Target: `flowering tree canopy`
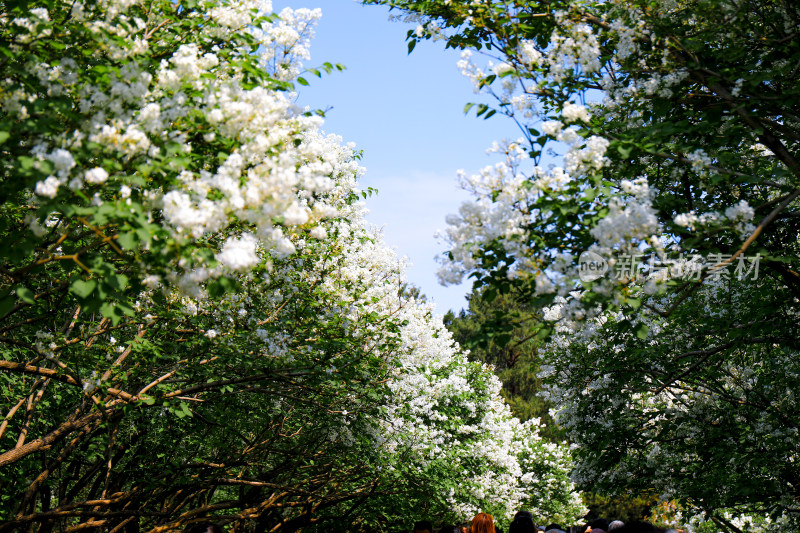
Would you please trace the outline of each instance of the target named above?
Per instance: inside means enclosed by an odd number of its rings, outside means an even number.
[[[347,530],[396,527],[424,512],[454,516],[484,508],[504,517],[523,504],[568,521],[583,512],[567,475],[572,464],[566,447],[541,441],[535,422],[520,423],[501,400],[498,381],[486,366],[468,362],[430,307],[403,293],[403,265],[364,220],[356,180],[362,171],[354,147],[321,132],[322,118],[293,105],[293,85],[309,83],[300,75],[339,68],[330,64],[304,71],[302,65],[318,9],[272,12],[269,1],[64,1],[0,3],[0,152],[2,156],[0,231],[0,531],[174,531],[209,518],[243,531]]]
[[[599,490],[615,491],[653,487],[732,532],[749,527],[740,515],[750,511],[788,520],[800,510],[798,339],[800,223],[800,128],[800,4],[786,0],[547,0],[535,1],[367,0],[399,9],[419,26],[409,33],[409,50],[421,39],[441,40],[463,52],[460,67],[489,102],[467,105],[480,116],[507,115],[520,127],[521,138],[494,146],[507,160],[461,181],[476,197],[451,218],[444,238],[450,246],[440,274],[446,284],[471,275],[486,294],[509,293],[526,303],[541,322],[540,338],[550,338],[548,375],[551,399],[561,406],[560,420],[580,452],[575,480]]]

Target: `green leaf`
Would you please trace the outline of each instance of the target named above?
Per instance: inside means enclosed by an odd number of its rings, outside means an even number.
[[[120,274],[115,274],[110,277],[106,282],[113,288],[119,291],[123,291],[129,285],[129,280],[127,276]]]
[[[32,169],[34,165],[34,161],[33,158],[26,156],[19,156],[18,159],[20,166],[23,170],[28,170]]]
[[[35,303],[35,296],[33,292],[28,288],[24,286],[20,286],[16,289],[16,293],[19,298],[25,302],[31,304]]]
[[[10,133],[6,131],[0,131],[0,144],[2,144],[6,142],[10,137]]]
[[[643,323],[639,323],[634,330],[637,338],[644,340],[647,338],[649,331],[649,327]]]
[[[100,307],[100,313],[106,318],[110,319],[113,325],[115,326],[119,323],[123,316],[123,310],[117,307],[116,302],[104,302]]]
[[[173,409],[173,411],[178,418],[192,417],[192,413],[188,406],[187,402],[181,402],[177,409]]]
[[[308,86],[309,84],[309,83],[306,79],[302,77],[298,77],[297,80],[298,83],[304,86]]]
[[[70,291],[71,292],[80,298],[87,298],[93,292],[97,285],[96,281],[92,280],[77,280],[71,284]]]
[[[137,236],[135,231],[124,232],[118,235],[117,242],[123,249],[128,250],[134,249],[136,246],[138,241]]]

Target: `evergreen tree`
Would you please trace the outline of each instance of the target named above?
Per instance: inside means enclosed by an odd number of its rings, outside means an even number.
[[[537,376],[540,371],[539,340],[537,336],[540,324],[534,313],[511,294],[490,294],[493,298],[486,297],[486,291],[476,290],[468,296],[468,308],[457,315],[450,311],[444,317],[445,325],[453,334],[455,340],[469,350],[469,359],[491,365],[503,384],[502,394],[515,416],[524,421],[538,417],[543,423],[542,436],[552,440],[562,440],[563,433],[553,420],[549,412],[552,404],[538,395],[543,381]]]

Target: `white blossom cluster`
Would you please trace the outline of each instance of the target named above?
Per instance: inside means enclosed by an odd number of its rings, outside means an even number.
[[[440,234],[450,253],[437,273],[442,284],[459,283],[469,273],[485,274],[492,268],[484,254],[489,246],[500,245],[513,262],[508,276],[533,278],[537,294],[555,293],[568,299],[581,299],[568,294],[579,280],[577,265],[563,262],[565,255],[530,245],[537,240],[536,232],[554,220],[552,213],[588,192],[583,184],[597,176],[613,176],[606,153],[611,141],[586,130],[593,117],[621,120],[630,128],[643,126],[643,115],[652,96],[670,97],[673,88],[685,81],[689,74],[685,69],[672,69],[668,55],[662,58],[662,70],[642,69],[640,75],[617,76],[602,60],[598,37],[590,25],[577,21],[578,14],[557,13],[557,26],[545,48],[532,41],[521,40],[516,51],[503,58],[509,62],[477,64],[470,49],[463,52],[457,68],[472,82],[475,92],[489,94],[501,104],[497,111],[509,115],[523,125],[535,127],[561,150],[559,163],[533,165],[522,147],[533,139],[513,142],[515,149],[505,155],[507,160],[468,178],[458,175],[463,187],[474,194],[475,199],[460,206],[459,213],[447,217],[448,228]],[[652,200],[659,192],[651,188],[643,175],[635,179],[624,179],[580,208],[606,212],[584,227],[596,241],[585,249],[606,258],[613,270],[617,256],[648,251],[661,256],[671,250],[664,248],[665,229],[657,217]],[[621,62],[648,54],[645,44],[656,37],[644,24],[636,9],[617,2],[614,8],[628,15],[611,19],[606,36],[614,40],[614,54]],[[720,212],[674,214],[675,224],[693,231],[723,226],[734,230],[744,239],[755,229],[753,208],[744,199]],[[590,97],[585,105],[570,99],[556,109],[544,110],[537,108],[537,96],[546,95],[549,87],[557,90],[579,81],[600,79],[603,91]],[[703,148],[690,148],[678,160],[699,174],[713,172],[713,162]],[[663,270],[643,282],[647,294],[660,290],[668,280],[682,276],[680,269],[674,272]],[[600,294],[614,294],[615,284],[601,278],[592,289]],[[574,309],[579,319],[594,312],[575,302],[561,310]],[[658,5],[666,16],[678,16],[675,7],[666,2]],[[664,166],[675,175],[684,170],[682,166],[669,162]],[[621,285],[636,283],[636,279],[626,278]],[[493,75],[500,81],[486,81]]]
[[[463,187],[474,194],[475,200],[463,204],[457,215],[450,215],[447,220],[449,226],[442,235],[449,248],[452,259],[444,260],[438,274],[442,283],[459,283],[468,272],[485,270],[481,260],[485,247],[497,240],[514,262],[509,276],[534,276],[538,292],[566,294],[578,271],[530,247],[532,236],[530,228],[547,223],[550,207],[541,201],[548,198],[550,206],[577,192],[569,188],[585,177],[599,173],[609,164],[605,155],[610,143],[600,136],[581,134],[581,127],[591,121],[593,112],[585,105],[568,100],[561,108],[559,117],[549,117],[538,125],[543,134],[566,148],[562,155],[563,165],[537,166],[526,164],[529,160],[522,139],[509,145],[513,148],[506,152],[506,161],[485,169],[478,175],[460,178]],[[562,14],[562,23],[553,35],[550,47],[540,51],[532,41],[520,42],[516,65],[490,63],[484,69],[473,62],[471,52],[465,50],[458,65],[464,75],[471,80],[476,92],[489,91],[501,104],[514,103],[506,114],[516,117],[521,113],[524,120],[542,116],[541,110],[536,109],[534,96],[546,86],[564,81],[565,76],[592,74],[600,69],[598,39],[589,25],[572,23]],[[632,193],[621,183],[618,201],[608,205],[609,213],[592,231],[598,242],[591,250],[599,252],[635,248],[639,243],[652,241],[660,229],[656,223],[648,193]],[[485,81],[490,73],[502,79],[502,88],[498,93]]]
[[[564,501],[564,496],[574,490],[565,474],[568,467],[566,448],[544,443],[538,435],[536,420],[523,424],[514,418],[500,396],[500,384],[489,368],[469,363],[464,354],[459,352],[438,318],[421,304],[408,309],[403,336],[405,354],[391,386],[394,400],[387,410],[388,420],[385,427],[388,449],[399,455],[409,447],[417,452],[417,464],[421,469],[433,463],[450,465],[461,481],[447,497],[453,510],[462,516],[469,517],[484,509],[495,509],[497,514],[507,518],[527,503],[539,517],[550,516],[549,503]],[[572,492],[572,500],[559,512],[564,519],[573,520],[581,513],[579,501]],[[543,462],[553,467],[541,469]]]
[[[563,80],[567,72],[578,68],[585,74],[599,71],[601,67],[599,41],[590,25],[583,23],[576,23],[565,20],[559,29],[555,30],[551,38],[551,47],[545,52],[543,60],[548,64],[550,75],[554,81],[558,82]]]
[[[679,214],[674,217],[674,222],[678,225],[693,231],[703,228],[726,224],[733,225],[740,236],[745,237],[752,233],[756,226],[751,222],[755,216],[755,211],[746,200],[741,200],[737,203],[727,208],[723,214],[714,211],[698,214],[693,211]]]
[[[506,161],[484,169],[480,174],[468,177],[460,175],[462,187],[472,193],[475,199],[462,204],[458,215],[450,215],[447,219],[449,226],[441,236],[449,246],[452,259],[445,259],[437,275],[443,283],[459,283],[466,273],[485,269],[481,263],[484,247],[498,241],[506,253],[516,261],[509,276],[533,276],[538,294],[554,293],[575,300],[574,311],[580,314],[579,293],[570,294],[579,273],[571,254],[541,254],[530,245],[534,241],[531,227],[546,223],[550,214],[544,206],[544,200],[555,204],[580,191],[575,190],[575,174],[588,171],[588,167],[601,168],[607,163],[602,159],[608,142],[596,136],[584,140],[571,129],[564,129],[560,122],[552,121],[554,135],[563,141],[574,141],[573,147],[564,156],[569,169],[556,166],[546,169],[536,165],[527,175],[522,171],[528,155],[521,148],[522,140],[508,144],[505,149]],[[590,231],[596,242],[586,249],[607,258],[613,268],[615,255],[637,252],[642,243],[661,249],[658,236],[662,230],[652,206],[652,193],[645,177],[621,182],[616,196],[612,196],[606,205],[607,213]],[[598,290],[612,291],[614,281],[607,279],[598,282]],[[580,117],[586,110],[574,104],[569,112]]]
[[[117,201],[151,210],[151,220],[163,215],[164,228],[177,238],[189,242],[214,236],[239,223],[248,227],[243,233],[228,235],[217,250],[218,268],[195,259],[182,263],[184,272],[175,273],[172,281],[192,292],[204,281],[228,271],[245,271],[259,263],[265,252],[284,257],[295,250],[286,233],[299,226],[308,227],[315,237],[324,239],[324,231],[316,227],[318,221],[336,215],[336,209],[317,198],[331,189],[335,163],[329,160],[318,131],[322,121],[294,106],[292,94],[264,86],[243,84],[236,56],[219,55],[219,47],[201,48],[204,39],[224,39],[246,31],[255,39],[263,66],[279,80],[294,80],[308,55],[307,44],[320,10],[284,10],[278,19],[263,18],[272,10],[270,1],[254,0],[210,4],[202,30],[152,69],[148,43],[159,23],[126,16],[126,7],[115,2],[74,3],[72,14],[94,33],[114,34],[113,46],[125,52],[111,50],[110,57],[126,61],[110,71],[108,85],[92,85],[75,60],[68,57],[55,64],[31,63],[28,67],[50,94],[72,98],[86,119],[78,128],[59,136],[31,140],[30,156],[40,165],[48,163],[52,174],[34,184],[33,191],[43,204],[89,196],[96,207],[108,201],[108,191],[116,191]],[[102,146],[109,156],[130,164],[159,165],[173,157],[194,158],[190,132],[200,128],[205,142],[212,146],[232,140],[235,146],[216,159],[188,168],[175,165],[174,177],[162,183],[129,184],[118,170],[78,160],[77,153],[94,145]],[[1,102],[8,111],[23,119],[37,96],[18,86],[3,86]],[[50,23],[46,10],[39,8],[32,14],[40,24],[20,24],[32,32],[41,32],[43,23]],[[38,231],[36,221],[31,220],[31,229]],[[141,3],[128,1],[127,7]]]

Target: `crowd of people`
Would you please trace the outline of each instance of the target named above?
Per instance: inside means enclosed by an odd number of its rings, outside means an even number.
[[[527,511],[518,511],[509,527],[507,533],[635,533],[685,533],[675,529],[663,529],[645,521],[637,521],[625,523],[619,520],[609,521],[601,518],[590,521],[586,525],[565,527],[555,523],[544,526],[537,526],[531,513]],[[466,521],[459,524],[445,524],[435,529],[430,521],[424,520],[415,523],[413,533],[505,533],[494,521],[493,516],[487,513],[479,513],[470,521]],[[208,522],[190,525],[183,533],[223,533],[222,527]]]
[[[613,531],[613,533],[683,533],[678,530],[672,529],[662,529],[648,522],[638,521],[625,523],[619,520],[610,521],[601,518],[590,521],[586,525],[565,527],[555,523],[544,526],[536,526],[532,513],[525,511],[518,511],[508,529],[508,533],[609,533]],[[446,524],[435,530],[432,523],[426,520],[417,522],[414,526],[414,533],[504,533],[489,513],[479,513],[471,521],[467,521],[460,524]]]

